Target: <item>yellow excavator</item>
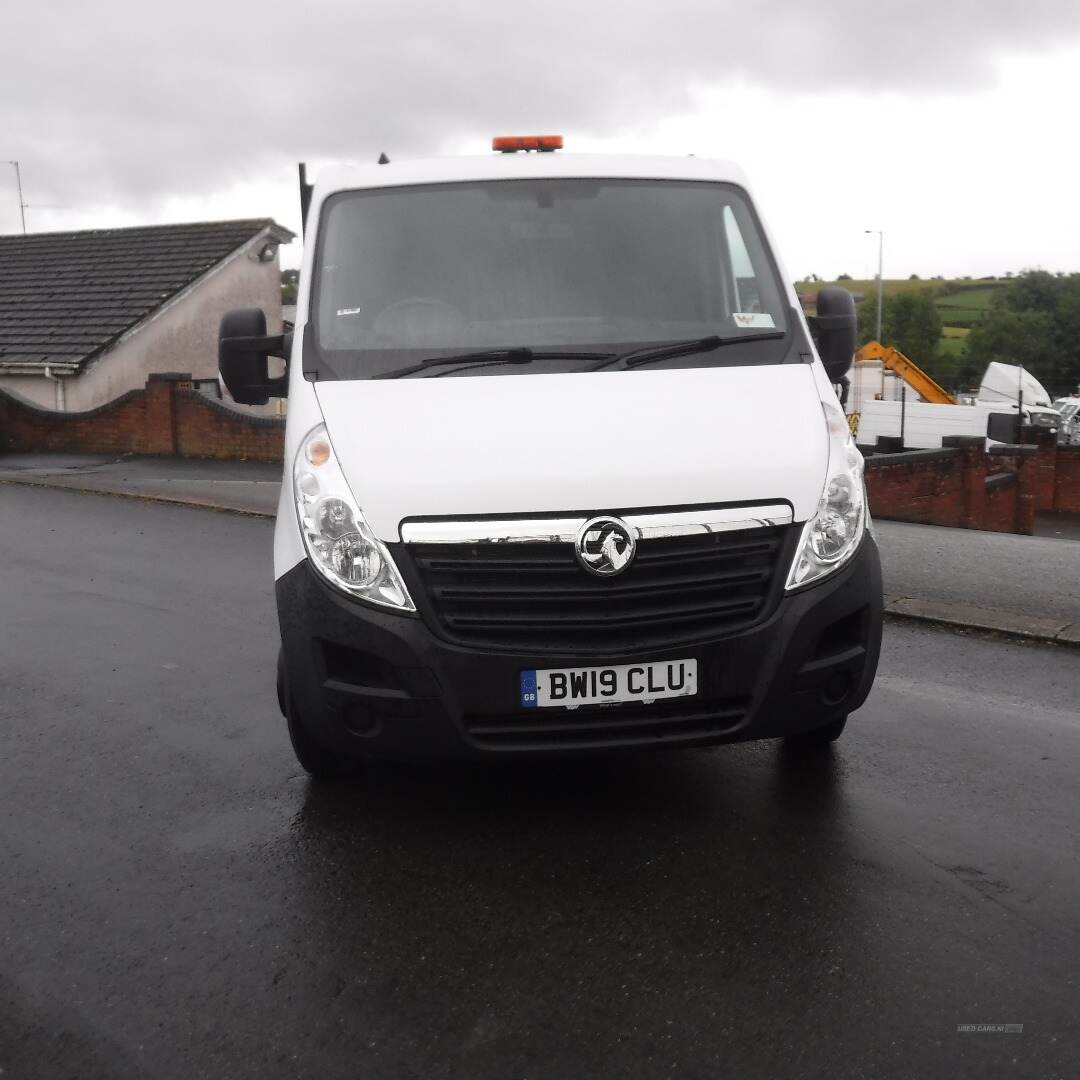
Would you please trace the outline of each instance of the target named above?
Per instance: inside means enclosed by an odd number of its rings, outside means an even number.
[[[895,348],[883,346],[879,342],[872,340],[858,350],[854,356],[854,362],[877,360],[886,368],[894,372],[916,391],[929,403],[957,405],[956,400],[934,380],[911,360]]]

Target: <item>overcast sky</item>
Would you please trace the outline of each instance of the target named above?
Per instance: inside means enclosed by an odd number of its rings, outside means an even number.
[[[990,274],[1031,266],[1080,271],[1080,199],[1076,75],[1080,68],[1080,2],[1073,0],[835,0],[827,6],[799,0],[532,1],[318,0],[293,5],[233,0],[162,2],[41,0],[5,10],[0,81],[0,161],[20,160],[31,231],[267,215],[299,231],[294,164],[449,153],[484,153],[494,133],[547,131],[565,134],[568,150],[729,156],[745,167],[792,276],[873,275],[877,242],[863,230],[885,230],[886,276]],[[0,233],[20,228],[13,168],[0,164]],[[298,262],[298,241],[283,262]]]

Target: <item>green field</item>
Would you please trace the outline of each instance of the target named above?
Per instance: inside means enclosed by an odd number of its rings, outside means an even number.
[[[932,290],[943,325],[941,353],[942,358],[958,358],[964,355],[965,347],[964,339],[972,326],[989,308],[995,295],[1009,280],[1004,278],[974,280],[954,279],[884,279],[882,292],[887,296],[913,291]],[[812,302],[817,290],[827,285],[840,286],[863,298],[876,296],[877,280],[852,279],[827,282],[800,281],[796,283],[796,291],[804,300],[804,308],[811,314],[814,309]]]
[[[988,286],[975,289],[964,289],[951,294],[939,296],[936,300],[937,306],[942,309],[956,307],[983,312],[989,307],[998,290],[999,286]]]
[[[819,288],[833,285],[847,288],[849,291],[867,296],[872,294],[876,295],[877,287],[876,279],[867,280],[854,279],[850,280],[824,281],[820,282],[804,281],[796,282],[796,291],[801,295],[814,295]],[[939,288],[949,282],[941,280],[920,279],[914,281],[906,279],[885,279],[883,283],[883,291],[886,296],[908,291],[916,291],[929,288]]]
[[[886,297],[906,292],[930,290],[935,294],[935,302],[947,323],[946,313],[952,312],[966,320],[979,317],[990,305],[995,294],[1009,280],[1001,278],[975,281],[952,279],[884,280],[882,291]],[[864,298],[877,295],[877,280],[841,280],[828,282],[801,281],[796,283],[796,292],[811,302],[818,289],[826,286],[838,285]]]
[[[955,293],[938,297],[935,302],[943,322],[947,326],[951,324],[960,327],[968,327],[984,315],[989,308],[997,291],[997,287],[985,287],[976,289],[959,291]]]
[[[966,349],[965,342],[963,337],[952,337],[946,334],[942,337],[939,348],[939,354],[942,359],[949,358],[955,358],[957,359],[966,355]]]
[[[934,279],[884,279],[882,292],[887,296],[910,291],[931,290],[943,324],[938,361],[933,368],[940,381],[951,384],[953,373],[967,360],[966,339],[972,326],[989,308],[997,291],[1006,284],[1008,279],[999,278],[988,280]],[[838,285],[863,298],[876,296],[877,280],[842,280],[831,282],[797,282],[796,289],[809,313],[813,311],[813,299],[818,289],[826,285]],[[917,364],[921,358],[913,357]]]

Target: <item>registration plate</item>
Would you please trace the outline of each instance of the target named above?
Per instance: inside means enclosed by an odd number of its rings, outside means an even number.
[[[572,709],[582,705],[639,701],[646,702],[697,694],[697,659],[680,659],[676,660],[616,666],[563,669],[522,670],[520,679],[521,707],[526,708],[560,707]]]

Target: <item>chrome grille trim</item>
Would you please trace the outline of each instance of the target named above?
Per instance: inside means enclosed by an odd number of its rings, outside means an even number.
[[[452,521],[415,519],[402,522],[400,528],[402,542],[410,544],[501,544],[526,543],[573,543],[582,527],[594,515],[590,513],[563,517],[528,517],[502,520],[482,519]],[[681,511],[618,514],[639,540],[658,539],[791,525],[794,519],[791,506],[784,502],[762,506],[702,507]]]

